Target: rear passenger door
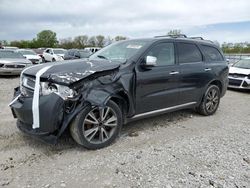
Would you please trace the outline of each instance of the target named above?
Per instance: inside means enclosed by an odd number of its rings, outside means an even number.
[[[207,83],[208,78],[204,75],[205,70],[202,53],[196,44],[191,42],[177,42],[178,62],[180,66],[180,102],[183,104],[191,102],[198,102],[200,99],[203,93],[203,88],[206,81]]]

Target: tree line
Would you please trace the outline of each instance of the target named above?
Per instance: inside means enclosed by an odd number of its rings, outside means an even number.
[[[58,47],[68,49],[73,48],[77,48],[81,49],[87,47],[103,47],[113,42],[114,41],[124,40],[129,39],[125,36],[117,36],[113,38],[109,36],[97,35],[96,36],[80,35],[73,38],[71,38],[71,37],[58,40],[57,38],[57,34],[54,32],[50,30],[44,30],[40,32],[39,32],[35,38],[31,40],[17,40],[9,42],[5,40],[0,40],[0,43],[4,46],[14,46],[20,48],[40,48],[45,47],[43,48],[52,47]],[[222,43],[221,47],[224,53],[250,53],[250,44],[245,42],[246,43]],[[173,29],[175,30],[171,30],[166,34],[169,35],[179,35],[182,33],[181,30]],[[218,45],[220,45],[217,41],[213,41]]]
[[[9,41],[4,40],[0,40],[0,43],[4,46],[14,46],[20,48],[46,48],[50,47],[54,48],[55,47],[68,49],[73,48],[79,48],[79,49],[87,47],[102,47],[107,45],[113,42],[114,41],[125,40],[128,38],[124,36],[117,36],[113,38],[112,38],[108,36],[106,37],[102,35],[92,36],[84,35],[80,35],[73,38],[71,38],[57,39],[57,34],[54,32],[50,30],[44,30],[40,32],[39,32],[34,39],[30,40],[16,40],[8,42]]]

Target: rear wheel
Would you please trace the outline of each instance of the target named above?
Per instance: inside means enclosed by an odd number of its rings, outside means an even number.
[[[74,140],[79,144],[89,149],[99,149],[107,146],[111,144],[118,136],[121,129],[122,123],[122,114],[120,109],[118,105],[112,101],[110,101],[103,107],[93,107],[95,108],[88,107],[81,111],[76,117],[70,127],[71,134]]]
[[[57,61],[53,58],[52,61],[53,62]]]
[[[199,106],[197,109],[197,111],[201,114],[206,116],[214,114],[217,110],[220,102],[220,90],[218,86],[214,85],[210,85],[207,89]]]

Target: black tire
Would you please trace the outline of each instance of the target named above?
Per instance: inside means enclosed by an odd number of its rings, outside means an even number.
[[[74,119],[70,126],[70,129],[71,135],[76,142],[86,148],[94,150],[109,146],[109,145],[115,141],[115,140],[119,135],[122,125],[122,114],[121,110],[118,105],[114,102],[112,101],[108,101],[105,107],[101,108],[97,107],[91,108],[91,106],[89,106],[82,110]],[[115,118],[112,117],[116,117],[115,121],[110,121],[111,124],[107,124],[110,126],[106,126],[104,121],[108,122],[110,120],[106,118],[115,119]],[[105,120],[101,121],[101,113],[100,109],[103,109],[103,116],[108,120]],[[93,124],[90,122],[97,122],[94,120],[98,120],[98,124]],[[91,118],[94,114],[95,119]],[[98,112],[100,116],[98,119]],[[106,109],[106,113],[108,114],[105,114],[105,108]],[[116,122],[114,123],[112,125],[112,122]],[[106,135],[106,139],[105,141],[105,137]],[[95,130],[97,129],[98,131]],[[108,137],[109,134],[109,139]],[[92,138],[87,138],[90,137]]]
[[[57,61],[53,58],[52,61],[53,62]]]
[[[197,112],[202,115],[207,116],[214,114],[217,110],[220,102],[220,90],[218,86],[214,85],[209,85],[204,95],[200,104],[197,108]]]

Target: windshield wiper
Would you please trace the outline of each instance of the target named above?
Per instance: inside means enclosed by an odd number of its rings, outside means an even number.
[[[97,55],[97,57],[108,60],[108,58],[102,55]]]

